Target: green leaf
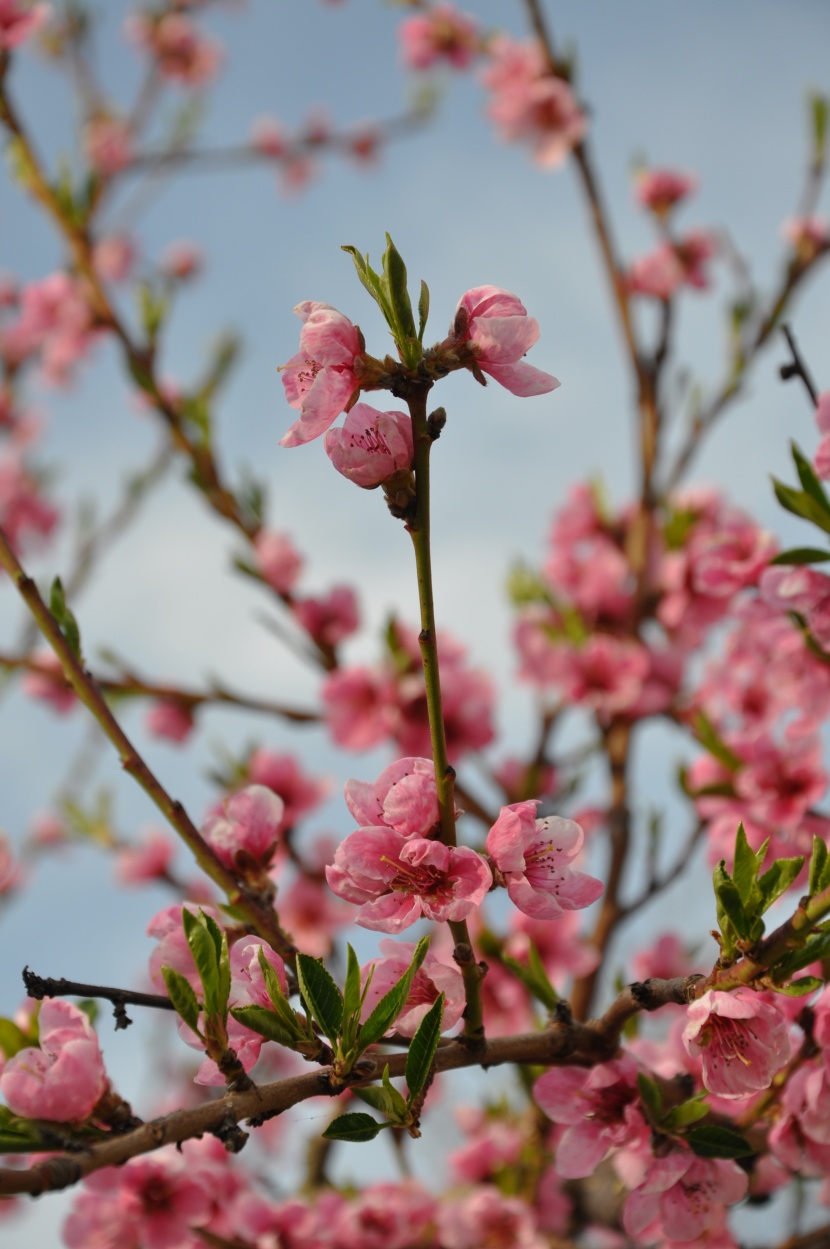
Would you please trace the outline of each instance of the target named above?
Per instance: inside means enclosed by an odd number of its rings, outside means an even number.
[[[709,1112],[709,1105],[699,1096],[688,1100],[672,1108],[664,1117],[660,1125],[669,1131],[674,1131],[692,1124],[705,1117]]]
[[[773,985],[774,991],[784,995],[796,997],[804,996],[812,993],[818,989],[823,987],[825,982],[817,977],[813,976],[807,976],[791,982],[785,985]]]
[[[421,279],[420,288],[420,293],[418,305],[419,321],[419,327],[418,340],[422,343],[429,312],[430,300],[429,288],[425,282]]]
[[[663,1098],[661,1089],[656,1082],[642,1073],[638,1073],[637,1078],[638,1090],[649,1119],[655,1126],[661,1122],[663,1110]]]
[[[770,565],[801,565],[826,562],[830,561],[830,553],[821,549],[808,547],[801,547],[788,550],[780,553],[770,561]]]
[[[203,915],[204,924],[212,940],[216,957],[218,988],[217,1014],[222,1014],[226,1020],[231,978],[230,974],[228,940],[226,934],[211,916]]]
[[[198,1032],[198,1024],[200,1008],[196,995],[191,985],[183,975],[168,965],[163,965],[161,969],[167,993],[177,1013],[194,1032]]]
[[[416,339],[416,333],[410,297],[407,286],[407,271],[403,259],[393,243],[391,236],[386,233],[387,247],[382,259],[383,271],[389,303],[392,311],[397,332],[396,337],[403,354],[407,358],[406,345]]]
[[[28,1120],[17,1117],[6,1106],[0,1106],[0,1153],[27,1153],[39,1150],[44,1147],[44,1141],[38,1130],[37,1124]]]
[[[361,1001],[360,966],[353,948],[348,943],[347,948],[347,969],[344,987],[344,1017],[347,1023],[355,1017],[359,1016]]]
[[[750,914],[754,914],[762,900],[757,881],[757,875],[766,855],[769,838],[762,845],[756,854],[749,845],[742,822],[737,828],[734,855],[733,878],[745,910]]]
[[[719,926],[725,939],[729,937],[724,921],[728,922],[738,937],[746,939],[750,933],[750,927],[737,886],[726,870],[725,861],[721,860],[714,870],[713,877]]]
[[[368,262],[368,255],[365,259],[352,245],[345,245],[340,248],[352,256],[359,279],[364,287],[380,308],[388,324],[392,329],[391,313],[380,276],[372,269]]]
[[[811,522],[826,532],[830,532],[830,517],[818,503],[807,493],[787,486],[773,476],[772,481],[775,494],[778,501],[783,508],[793,514]]]
[[[185,935],[203,986],[205,1013],[214,1017],[221,1013],[220,1001],[220,979],[217,953],[214,940],[204,921],[206,917],[200,909],[196,916],[183,906],[182,918]]]
[[[830,856],[827,845],[823,839],[814,834],[809,870],[809,895],[813,896],[825,889],[830,882]]]
[[[429,936],[421,937],[415,948],[410,966],[399,980],[379,1001],[359,1031],[358,1037],[360,1052],[377,1042],[391,1026],[405,1005],[410,993],[412,982],[426,955],[429,944]]]
[[[694,716],[692,726],[699,742],[707,751],[730,771],[736,771],[742,766],[742,762],[738,756],[733,753],[721,739],[709,718],[701,711]]]
[[[803,454],[794,440],[791,444],[791,450],[801,484],[805,491],[828,516],[830,516],[830,501],[812,466]]]
[[[312,1015],[320,1027],[324,1035],[334,1044],[339,1036],[343,1018],[343,995],[321,961],[304,954],[297,954],[297,974],[301,993]]]
[[[261,946],[258,953],[258,958],[268,994],[276,1015],[280,1021],[281,1028],[297,1040],[307,1040],[307,1034],[296,1013],[289,1003],[281,988],[276,972],[265,956],[264,950]]]
[[[685,1138],[695,1154],[707,1158],[722,1158],[733,1159],[752,1156],[756,1151],[740,1133],[730,1128],[716,1125],[702,1125],[690,1128]]]
[[[776,860],[771,866],[769,870],[759,877],[758,883],[763,899],[762,912],[766,911],[774,901],[790,888],[800,873],[805,861],[804,856]]]
[[[362,1088],[358,1087],[352,1088],[352,1093],[361,1100],[389,1118],[393,1117],[393,1103],[386,1089],[376,1084]]]
[[[823,930],[807,938],[802,948],[780,960],[771,968],[772,977],[777,983],[782,984],[790,979],[793,974],[815,961],[821,961],[830,955],[830,930]]]
[[[812,127],[813,153],[812,157],[814,165],[821,166],[825,161],[828,126],[828,113],[830,109],[830,102],[827,97],[823,96],[817,92],[812,92],[809,97],[809,101]]]
[[[0,1050],[7,1061],[23,1049],[33,1047],[33,1041],[15,1022],[7,1018],[0,1018]]]
[[[55,577],[51,585],[50,598],[50,611],[57,623],[62,634],[76,658],[81,659],[80,634],[76,619],[66,603],[65,594],[60,577]]]
[[[288,1048],[297,1049],[299,1044],[307,1039],[295,1014],[292,1023],[286,1023],[282,1017],[262,1006],[251,1005],[230,1009],[232,1017],[249,1029],[268,1039]]]
[[[331,1122],[323,1133],[325,1139],[349,1141],[357,1143],[373,1140],[387,1125],[379,1123],[370,1115],[359,1112],[352,1112],[340,1116]]]
[[[387,1063],[382,1074],[382,1085],[392,1107],[391,1118],[398,1123],[405,1123],[409,1116],[409,1106],[407,1101],[397,1089],[391,1083],[389,1068]]]
[[[410,1097],[410,1101],[422,1091],[428,1079],[432,1063],[440,1040],[445,996],[442,992],[432,1006],[424,1016],[412,1038],[407,1056],[405,1074]]]

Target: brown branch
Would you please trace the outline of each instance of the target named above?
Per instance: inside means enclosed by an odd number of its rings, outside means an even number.
[[[178,703],[190,710],[205,705],[223,705],[280,717],[295,723],[319,723],[321,716],[318,712],[292,707],[247,695],[235,693],[221,684],[207,691],[150,682],[131,674],[119,679],[101,677],[89,672],[90,677],[102,693],[127,697],[147,697]],[[55,679],[55,672],[37,658],[30,655],[11,655],[0,653],[0,667],[10,670],[23,669]]]
[[[223,864],[192,822],[180,802],[172,798],[138,752],[113,715],[102,693],[62,633],[55,618],[44,603],[34,582],[26,573],[13,551],[4,533],[0,528],[0,566],[4,567],[50,645],[60,660],[67,680],[78,697],[90,711],[118,752],[123,768],[142,788],[191,851],[202,870],[222,889],[245,923],[285,957],[292,958],[295,948],[280,928],[273,908],[236,879],[233,873]]]
[[[25,1171],[0,1168],[0,1196],[25,1193],[35,1196],[70,1186],[103,1167],[122,1164],[129,1159],[207,1133],[220,1132],[244,1120],[257,1127],[264,1120],[312,1097],[337,1095],[343,1091],[343,1084],[332,1085],[329,1068],[242,1091],[226,1093],[223,1097],[192,1108],[178,1110],[117,1137],[91,1145],[82,1153],[57,1155],[40,1162]],[[564,1015],[541,1032],[485,1040],[476,1051],[460,1038],[438,1048],[433,1065],[436,1073],[481,1065],[484,1069],[509,1063],[551,1066],[571,1065],[590,1066],[606,1061],[617,1052],[622,1023],[640,1010],[655,1010],[666,1003],[689,1001],[696,977],[681,977],[674,980],[653,980],[626,988],[612,1008],[600,1019],[583,1025]],[[379,1076],[381,1065],[388,1065],[392,1079],[405,1074],[407,1053],[379,1055],[374,1073],[368,1078],[363,1070],[345,1077],[347,1088],[366,1085]]]
[[[780,327],[790,349],[792,357],[792,362],[781,366],[779,372],[782,380],[788,380],[794,377],[800,377],[810,397],[813,407],[817,406],[819,397],[818,389],[815,384],[798,347],[790,327],[785,324]]]
[[[61,978],[42,977],[31,971],[28,966],[23,969],[22,975],[28,996],[36,1000],[67,995],[108,1000],[113,1003],[117,1030],[125,1029],[133,1023],[124,1009],[127,1004],[171,1011],[176,1010],[170,999],[165,996],[84,983]]]

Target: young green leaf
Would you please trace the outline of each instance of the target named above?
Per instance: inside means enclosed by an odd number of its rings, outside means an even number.
[[[709,1112],[709,1105],[699,1097],[694,1097],[672,1108],[664,1117],[661,1124],[667,1131],[675,1131],[692,1124],[705,1117]]]
[[[324,1034],[334,1044],[339,1036],[343,1018],[343,996],[333,979],[320,961],[306,954],[298,954],[297,959],[297,973],[301,994],[311,1013]]]
[[[751,915],[756,912],[761,902],[761,895],[757,882],[758,871],[764,860],[770,839],[765,840],[757,853],[753,851],[749,845],[742,821],[737,828],[734,855],[733,878],[739,893],[742,904],[747,913]]]
[[[50,593],[50,612],[54,617],[64,637],[76,658],[81,659],[81,647],[79,630],[76,619],[67,604],[62,583],[60,577],[55,577],[52,583]]]
[[[200,912],[206,929],[213,943],[216,960],[217,974],[217,1014],[221,1013],[227,1019],[227,1006],[230,990],[230,977],[229,954],[227,935],[220,927],[212,917]]]
[[[772,481],[775,494],[778,501],[783,508],[793,514],[813,523],[826,532],[830,532],[830,515],[826,514],[821,506],[807,493],[787,486],[773,476]]]
[[[429,312],[430,300],[429,288],[425,282],[421,279],[420,288],[420,293],[418,305],[419,321],[419,327],[418,340],[422,343]]]
[[[197,915],[193,915],[187,908],[183,908],[182,915],[183,927],[187,941],[202,983],[205,1009],[206,1014],[217,1015],[221,1013],[220,998],[220,980],[218,960],[214,939],[206,925],[204,913],[200,910]]]
[[[393,1102],[385,1088],[377,1085],[371,1085],[364,1088],[356,1087],[352,1089],[352,1093],[361,1100],[389,1118],[393,1118]]]
[[[802,869],[805,861],[803,856],[776,860],[771,866],[768,871],[759,877],[758,883],[763,900],[761,909],[762,913],[770,907],[774,901],[789,889],[795,881]]]
[[[0,1018],[0,1051],[6,1061],[11,1058],[22,1049],[31,1047],[33,1042],[12,1019]]]
[[[663,1110],[663,1098],[661,1089],[656,1082],[642,1073],[638,1073],[637,1078],[638,1091],[650,1121],[655,1127],[661,1122]]]
[[[817,977],[813,976],[808,976],[790,982],[784,985],[773,985],[774,991],[780,994],[795,997],[805,996],[812,993],[823,986],[825,982]]]
[[[382,1076],[382,1085],[392,1107],[391,1116],[394,1122],[405,1123],[409,1114],[409,1105],[402,1095],[391,1083],[388,1063],[384,1068]]]
[[[830,929],[825,929],[807,938],[802,948],[788,955],[777,962],[771,969],[772,977],[777,984],[782,984],[789,980],[795,973],[815,961],[820,961],[830,956]]]
[[[297,1049],[308,1039],[295,1014],[293,1022],[287,1021],[281,1016],[261,1006],[250,1005],[231,1009],[232,1017],[249,1029],[268,1039],[288,1048]]]
[[[410,965],[404,974],[380,1000],[359,1030],[358,1039],[361,1052],[379,1040],[391,1026],[394,1021],[401,1012],[409,996],[413,980],[425,957],[429,946],[429,936],[424,936],[416,945]]]
[[[440,1038],[445,997],[442,992],[424,1016],[412,1038],[407,1056],[405,1072],[410,1101],[421,1092],[427,1081]]]
[[[791,444],[792,455],[801,484],[805,491],[814,501],[821,510],[830,516],[830,501],[812,466],[800,450],[794,440]]]
[[[44,1148],[44,1141],[35,1123],[18,1117],[5,1106],[0,1106],[0,1153],[30,1153]]]
[[[830,561],[830,553],[818,548],[803,547],[794,548],[781,552],[770,561],[770,565],[807,565],[826,562]]]
[[[161,969],[168,996],[177,1013],[194,1032],[198,1032],[198,1022],[200,1011],[200,1007],[193,988],[184,976],[170,966],[163,965]]]
[[[325,1139],[349,1141],[355,1143],[372,1141],[388,1124],[378,1123],[372,1116],[359,1112],[352,1112],[340,1116],[331,1122],[323,1133]]]
[[[693,1152],[701,1157],[736,1159],[753,1155],[756,1151],[740,1133],[730,1128],[717,1125],[701,1125],[690,1128],[685,1137]]]
[[[719,736],[715,727],[706,715],[701,711],[694,716],[693,723],[693,729],[701,745],[730,771],[737,771],[742,765],[740,758],[732,752]]]
[[[407,342],[411,343],[416,337],[416,332],[411,303],[407,286],[407,272],[405,264],[388,233],[386,233],[387,247],[382,259],[383,272],[390,306],[394,319],[396,331],[396,339],[403,350]]]
[[[811,897],[825,889],[830,882],[830,856],[827,845],[823,839],[814,834],[812,851],[809,868],[809,881],[808,890]]]
[[[361,1001],[360,966],[352,946],[347,944],[347,969],[344,987],[344,1017],[347,1022],[359,1014]]]
[[[750,927],[737,886],[726,870],[725,861],[721,860],[714,870],[713,877],[719,926],[725,939],[729,937],[725,924],[730,925],[739,938],[749,937]]]

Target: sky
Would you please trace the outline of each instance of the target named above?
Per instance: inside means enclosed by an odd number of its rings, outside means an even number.
[[[556,393],[527,401],[456,375],[434,393],[449,419],[433,458],[437,618],[494,674],[501,690],[499,754],[528,744],[530,693],[516,682],[504,581],[514,561],[540,562],[552,513],[571,482],[600,475],[613,502],[623,504],[635,479],[631,387],[575,170],[540,171],[523,149],[499,143],[485,114],[482,88],[474,75],[439,75],[436,116],[417,133],[390,145],[371,168],[332,156],[301,195],[286,197],[269,168],[185,173],[153,193],[135,230],[145,256],[154,260],[173,240],[190,239],[206,252],[205,275],[180,295],[162,358],[163,374],[184,384],[197,375],[217,334],[232,328],[245,346],[217,410],[218,443],[231,476],[247,468],[267,485],[269,527],[291,532],[307,559],[304,589],[313,593],[345,581],[358,589],[366,626],[346,658],[370,661],[389,612],[414,623],[417,606],[408,540],[376,492],[361,492],[334,472],[319,443],[288,451],[277,444],[292,420],[276,369],[297,350],[299,323],[291,309],[305,298],[331,303],[360,325],[374,355],[389,349],[384,326],[340,247],[350,243],[378,262],[388,230],[407,264],[414,289],[422,277],[431,288],[430,342],[443,338],[459,297],[470,287],[494,283],[518,294],[542,329],[529,361],[561,378]],[[621,255],[631,258],[652,246],[652,231],[631,197],[631,170],[640,162],[693,171],[701,182],[681,221],[722,232],[747,260],[760,287],[768,291],[783,263],[779,228],[798,203],[808,142],[806,92],[830,89],[830,10],[822,0],[699,0],[693,7],[648,1],[563,0],[546,5],[559,46],[575,50],[580,95],[590,104],[591,142]],[[76,606],[89,656],[108,646],[149,677],[198,684],[213,675],[257,695],[314,706],[317,676],[293,663],[261,623],[268,599],[231,568],[241,545],[186,486],[180,464],[156,492],[135,526],[109,552]],[[218,7],[206,23],[226,47],[222,74],[206,105],[199,143],[212,148],[245,140],[256,117],[274,116],[292,129],[318,106],[340,127],[401,114],[418,88],[400,69],[396,38],[399,10],[372,0],[251,0]],[[139,979],[150,945],[141,935],[149,917],[170,899],[160,891],[116,892],[106,856],[87,847],[38,864],[29,890],[1,913],[0,1013],[12,1013],[20,999],[19,969],[124,984]],[[122,378],[111,345],[101,344],[69,393],[33,386],[33,404],[48,422],[47,460],[67,519],[93,497],[104,516],[120,496],[126,474],[152,457],[159,433]],[[805,538],[772,501],[769,472],[787,478],[790,437],[811,453],[818,438],[802,391],[776,376],[784,352],[778,343],[759,361],[743,399],[734,405],[694,465],[693,480],[715,484],[789,542]],[[255,737],[275,749],[298,748],[308,769],[332,777],[332,797],[318,824],[339,837],[349,829],[339,790],[345,776],[373,777],[388,759],[382,751],[355,759],[333,750],[316,728],[293,738],[283,727],[232,711],[210,711],[200,740],[178,750],[146,738],[139,710],[127,709],[124,722],[165,783],[199,820],[213,792],[206,775],[222,749],[238,753]],[[0,827],[19,842],[32,812],[49,804],[89,733],[79,711],[61,720],[10,688],[0,699]],[[41,150],[52,163],[74,147],[67,79],[26,49],[13,69],[12,90]],[[684,298],[677,324],[678,362],[706,390],[717,386],[724,366],[724,305],[730,290],[726,265],[716,265],[713,291]],[[32,281],[61,263],[52,228],[0,173],[0,268]],[[138,58],[121,35],[126,4],[107,2],[97,57],[102,79],[124,105],[140,78]],[[790,320],[821,387],[830,321],[830,278],[825,270],[802,292]],[[667,735],[651,734],[637,754],[638,810],[671,805],[672,780],[683,748]],[[103,751],[92,784],[111,788],[119,830],[128,838],[157,820],[144,798]],[[141,1095],[140,1041],[106,1035],[107,1060],[128,1094]],[[485,25],[525,38],[527,22],[519,0],[472,1],[464,7]],[[29,1224],[4,1227],[5,1249],[52,1245],[58,1200]],[[12,650],[23,619],[9,587],[0,585],[0,646]],[[32,563],[46,581],[69,562],[67,538]],[[694,916],[708,913],[705,876],[699,875],[699,900],[675,893]],[[134,195],[134,183],[113,203],[113,224]],[[161,112],[171,118],[183,97],[173,91]]]

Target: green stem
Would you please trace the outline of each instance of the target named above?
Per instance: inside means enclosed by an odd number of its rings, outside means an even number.
[[[61,662],[67,682],[94,717],[119,754],[123,769],[137,781],[191,851],[200,867],[225,893],[238,914],[251,930],[266,940],[285,957],[292,959],[294,949],[289,939],[282,931],[272,907],[246,889],[222,863],[191,821],[180,802],[171,797],[137,751],[113,715],[102,693],[65,638],[54,616],[44,602],[34,582],[26,573],[13,551],[4,532],[0,528],[0,565],[6,570],[44,636]]]
[[[448,760],[445,728],[442,707],[432,576],[430,533],[430,453],[433,440],[427,422],[427,400],[431,382],[413,388],[407,400],[412,420],[416,487],[415,518],[406,526],[413,542],[416,563],[421,625],[419,638],[422,660],[440,818],[440,838],[449,848],[457,845],[454,792],[455,772]],[[464,980],[466,1001],[464,1035],[470,1041],[483,1044],[484,1034],[481,982],[485,973],[475,958],[466,920],[448,923],[455,943],[454,957]]]

